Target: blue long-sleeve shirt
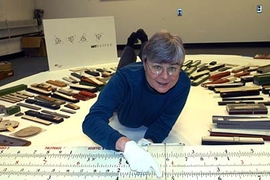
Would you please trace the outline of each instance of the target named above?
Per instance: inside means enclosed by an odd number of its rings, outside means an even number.
[[[116,142],[120,137],[125,136],[114,129],[109,125],[109,120],[115,111],[117,113],[119,121],[122,125],[132,128],[136,128],[142,126],[148,127],[146,132],[143,138],[150,139],[155,143],[160,143],[167,137],[185,105],[190,89],[190,79],[184,71],[181,72],[179,79],[175,86],[166,93],[159,93],[151,88],[148,84],[145,75],[143,64],[141,62],[128,65],[118,70],[111,78],[106,86],[100,93],[97,100],[90,109],[84,120],[82,127],[84,133],[88,136],[95,142],[107,149],[116,150],[115,147]]]

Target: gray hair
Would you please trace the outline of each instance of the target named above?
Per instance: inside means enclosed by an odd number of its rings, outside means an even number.
[[[169,33],[169,32],[165,30],[161,30],[157,32],[147,41],[147,42],[144,47],[142,53],[142,61],[146,61],[147,60],[154,63],[161,63],[159,64],[165,63],[169,63],[173,64],[174,63],[178,63],[181,65],[183,64],[185,57],[185,51],[183,45],[183,43],[181,37]]]

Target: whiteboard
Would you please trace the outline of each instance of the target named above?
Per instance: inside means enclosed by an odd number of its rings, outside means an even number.
[[[115,25],[113,17],[107,16],[109,17],[89,17],[75,18],[53,19],[44,19],[43,21],[45,40],[46,44],[49,67],[49,71],[78,67],[89,66],[97,64],[103,64],[115,62],[117,61],[117,55]]]

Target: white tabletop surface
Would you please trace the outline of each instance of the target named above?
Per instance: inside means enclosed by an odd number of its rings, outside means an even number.
[[[187,145],[201,145],[201,137],[210,135],[208,131],[212,124],[212,115],[228,115],[224,106],[219,106],[217,101],[221,101],[219,94],[217,94],[200,86],[192,86],[187,102],[169,136],[164,142],[183,143]],[[11,136],[15,132],[26,127],[33,126],[41,127],[44,130],[39,134],[25,139],[31,141],[31,146],[98,146],[82,132],[82,123],[91,106],[96,100],[96,98],[85,101],[81,101],[77,104],[81,107],[76,114],[72,114],[70,118],[59,124],[53,124],[48,126],[21,119],[20,117],[10,116],[5,116],[1,113],[3,120],[14,120],[19,121],[20,125],[12,132],[1,132],[1,134]],[[207,62],[216,61],[219,63],[224,63],[242,65],[261,65],[270,64],[270,60],[258,60],[251,57],[247,57],[231,55],[210,55],[201,54],[197,55],[187,55],[186,60],[192,59],[193,60],[202,60],[202,62]],[[30,85],[34,83],[41,83],[47,80],[60,80],[64,77],[70,75],[71,71],[68,69],[66,70],[62,70],[49,72],[43,72],[11,83],[1,87],[1,89],[21,84],[25,84]],[[111,125],[127,135],[130,139],[138,140],[144,135],[145,128],[139,128],[134,131],[134,129],[125,128],[118,124],[117,117],[113,117],[111,123]],[[117,65],[117,61],[115,64],[97,65],[93,67],[114,67]],[[1,101],[0,104],[7,106],[11,106],[12,104]],[[269,101],[270,97],[261,93],[261,96],[265,96],[265,101]],[[27,109],[21,107],[22,111],[26,111]]]

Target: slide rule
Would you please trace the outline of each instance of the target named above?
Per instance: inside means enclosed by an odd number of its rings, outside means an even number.
[[[2,146],[0,149],[0,179],[9,180],[26,180],[30,179],[43,180],[72,180],[88,179],[95,180],[154,180],[158,179],[153,172],[145,173],[139,173],[130,171],[128,164],[120,152],[106,150],[99,147],[61,147],[8,147]],[[185,146],[170,144],[155,144],[147,147],[148,150],[157,161],[162,171],[162,175],[161,180],[233,180],[237,179],[246,180],[270,180],[270,145],[245,145],[223,146]]]

